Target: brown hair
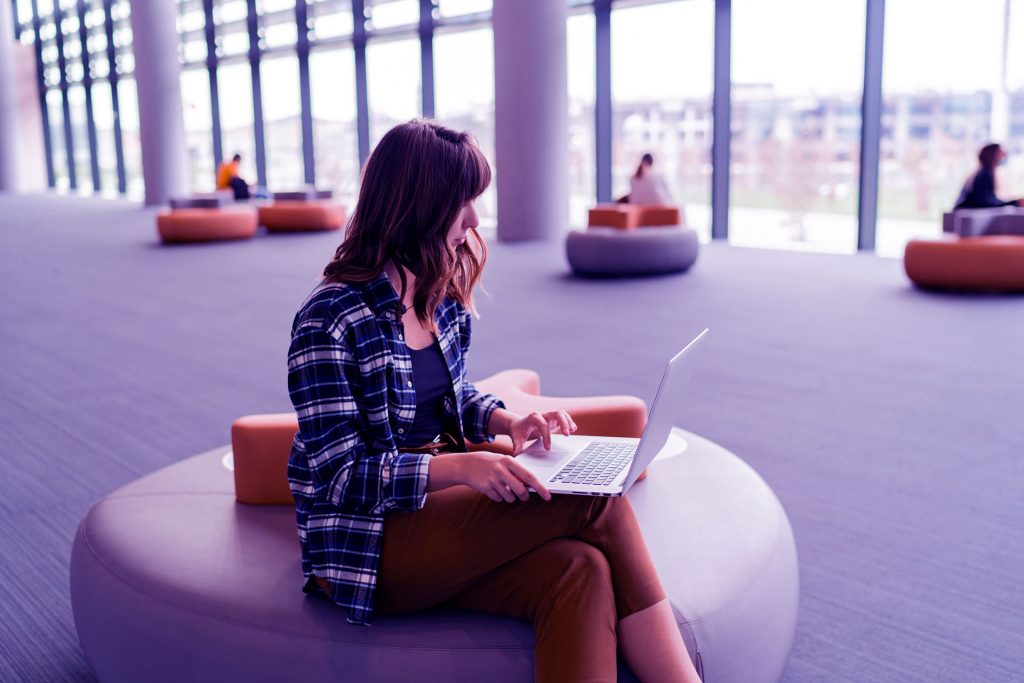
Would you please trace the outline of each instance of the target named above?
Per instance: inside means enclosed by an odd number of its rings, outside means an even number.
[[[644,165],[649,165],[647,166],[653,165],[653,156],[649,153],[645,153],[642,157],[641,161],[638,166],[634,174],[634,178],[639,178],[642,176]]]
[[[999,157],[1002,150],[1001,146],[996,143],[989,143],[982,147],[978,154],[979,161],[982,167],[991,169],[997,166],[999,161]]]
[[[396,264],[401,281],[400,297],[404,299],[406,288],[405,268],[417,276],[413,307],[419,322],[436,333],[433,315],[442,301],[448,296],[473,311],[472,290],[479,280],[487,255],[486,244],[474,228],[470,232],[472,239],[453,249],[447,241],[447,234],[464,206],[481,194],[490,185],[491,173],[488,162],[469,133],[456,131],[427,120],[413,120],[393,127],[380,141],[365,164],[357,204],[346,229],[345,237],[323,274],[329,282],[364,283],[378,277],[390,260]]]

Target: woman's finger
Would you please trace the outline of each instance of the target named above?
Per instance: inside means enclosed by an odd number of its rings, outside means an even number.
[[[502,478],[493,485],[493,490],[499,494],[502,500],[510,503],[516,500],[516,497]]]
[[[530,423],[536,427],[538,431],[538,436],[542,439],[545,449],[551,450],[551,435],[547,418],[536,411],[529,416]]]
[[[506,485],[512,494],[522,501],[528,500],[529,496],[529,492],[526,487],[516,475],[509,470],[506,474],[505,479]]]
[[[546,486],[531,472],[519,463],[513,460],[508,466],[511,473],[527,486],[537,492],[546,501],[551,499],[551,495]]]
[[[573,431],[569,414],[561,410],[559,411],[554,411],[549,414],[551,420],[560,430],[563,435],[570,435]]]

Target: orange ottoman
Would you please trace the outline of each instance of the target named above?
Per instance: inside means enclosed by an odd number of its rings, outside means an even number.
[[[672,226],[682,226],[682,215],[679,208],[670,206],[614,204],[596,206],[588,211],[588,227],[611,227],[626,230],[632,230],[639,227]]]
[[[908,277],[917,285],[929,288],[943,288],[982,291],[1024,292],[1024,236],[984,236],[971,238],[931,240],[916,239],[908,242],[905,249],[904,266]]]
[[[640,214],[636,207],[628,204],[612,204],[608,205],[600,205],[588,211],[588,227],[611,227],[628,230],[638,227]]]
[[[250,238],[255,235],[258,227],[257,210],[250,206],[231,205],[220,208],[177,208],[157,214],[157,229],[161,240],[167,243],[189,243]]]
[[[270,231],[284,232],[334,230],[340,229],[344,223],[346,216],[344,207],[328,199],[316,199],[314,200],[275,200],[272,204],[259,208],[259,222]]]
[[[293,438],[299,426],[294,413],[275,414],[246,416],[235,421],[231,428],[236,500],[243,503],[294,505],[287,479],[287,465]],[[639,438],[642,434],[647,415],[646,405],[641,399],[629,396],[614,396],[571,398],[558,398],[539,396],[540,382],[538,374],[529,370],[508,370],[476,383],[480,391],[497,394],[511,411],[523,414],[564,408],[578,425],[578,433],[597,436],[618,436]],[[511,443],[508,437],[498,437],[493,444],[469,445],[471,449],[511,453]]]

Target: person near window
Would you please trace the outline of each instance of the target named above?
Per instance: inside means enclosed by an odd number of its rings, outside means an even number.
[[[996,193],[996,168],[1006,163],[1008,155],[999,144],[991,143],[981,148],[978,154],[979,167],[966,181],[956,202],[953,210],[964,209],[991,208],[1007,206],[1024,206],[1024,199],[1008,200],[1001,200]]]
[[[245,200],[250,198],[250,192],[248,183],[241,177],[239,171],[241,159],[241,155],[236,153],[230,161],[225,160],[220,165],[217,172],[217,190],[231,189],[236,200]]]
[[[287,471],[296,507],[306,593],[322,593],[345,610],[352,623],[368,624],[374,614],[406,613],[443,605],[531,620],[536,633],[535,672],[539,681],[614,681],[619,650],[642,681],[699,681],[627,498],[553,495],[512,456],[485,451],[467,452],[465,440],[485,444],[498,435],[510,436],[516,454],[537,438],[549,448],[552,433],[572,434],[577,426],[564,410],[519,415],[509,411],[499,397],[478,391],[465,375],[474,309],[472,293],[487,258],[474,202],[491,182],[491,168],[471,136],[428,121],[416,120],[396,126],[384,136],[366,163],[356,207],[341,244],[294,319],[288,359],[288,388],[299,422]]]

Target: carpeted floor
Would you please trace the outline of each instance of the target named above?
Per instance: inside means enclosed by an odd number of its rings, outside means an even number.
[[[538,369],[549,394],[632,393],[651,400],[665,359],[706,326],[713,334],[682,425],[719,442],[748,460],[775,489],[792,519],[801,561],[801,604],[797,637],[784,680],[789,683],[816,681],[1019,681],[1024,664],[1024,420],[1024,297],[933,294],[910,288],[896,260],[739,249],[720,244],[706,247],[693,271],[685,275],[615,282],[586,282],[568,278],[560,244],[493,245],[469,366],[476,377],[512,366]],[[94,501],[123,484],[176,460],[228,442],[229,422],[240,414],[288,410],[284,362],[291,317],[336,245],[338,234],[267,236],[239,243],[165,247],[156,243],[152,214],[131,204],[87,199],[0,196],[0,384],[2,388],[0,482],[0,681],[92,680],[76,640],[67,591],[70,544],[79,519]]]

